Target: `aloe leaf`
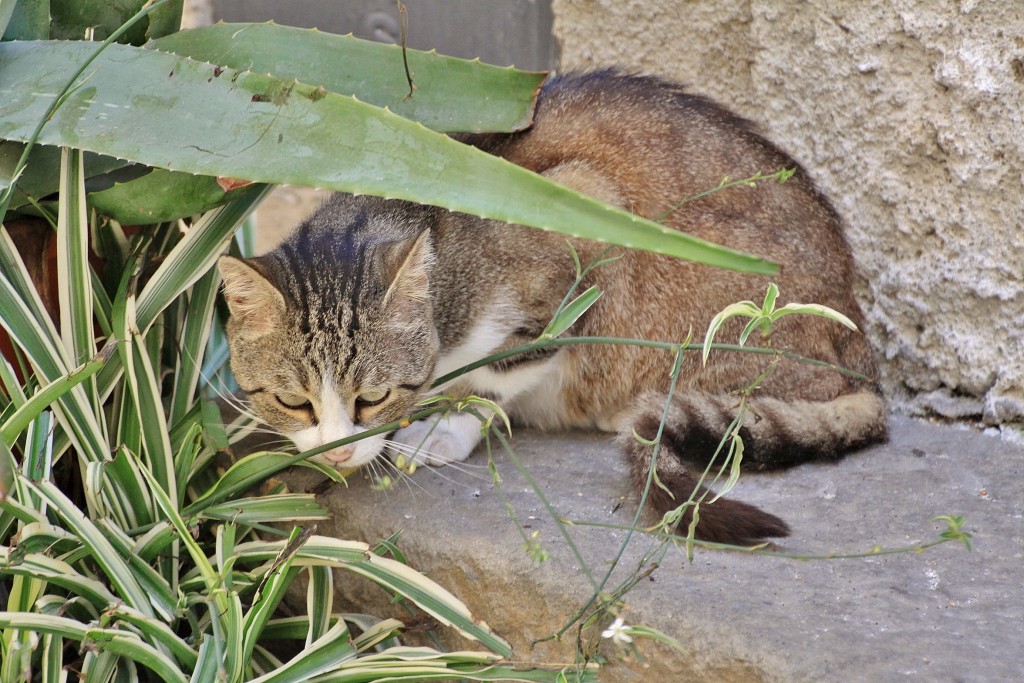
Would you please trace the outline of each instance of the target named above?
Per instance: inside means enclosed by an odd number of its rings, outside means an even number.
[[[113,33],[142,8],[147,0],[121,0],[114,2],[107,0],[49,0],[50,8],[50,30],[52,38],[59,39],[82,40],[88,31],[92,31],[92,40],[103,40]],[[141,44],[146,40],[146,27],[149,22],[142,21],[129,28],[119,40],[136,45]],[[176,0],[180,8],[181,0]]]
[[[499,67],[412,49],[404,51],[416,88],[410,97],[401,47],[357,38],[273,24],[222,23],[212,26],[182,31],[148,43],[147,47],[230,68],[269,74],[285,81],[297,80],[343,95],[351,95],[441,132],[513,132],[530,125],[536,94],[546,74]]]
[[[0,33],[4,40],[33,40],[49,38],[50,9],[48,0],[3,0],[0,4]],[[2,20],[5,13],[8,21]]]
[[[383,109],[312,86],[245,71],[237,71],[150,50],[112,44],[95,58],[89,71],[40,132],[38,142],[80,148],[163,168],[277,184],[282,183],[393,197],[573,235],[681,257],[715,266],[766,273],[778,270],[772,264],[700,240],[576,193],[515,165],[465,145]],[[83,43],[26,42],[0,44],[0,96],[8,99],[4,117],[0,122],[0,138],[27,141],[71,74],[93,51]]]
[[[127,225],[156,223],[199,214],[215,207],[226,201],[230,194],[220,186],[215,178],[208,176],[197,176],[187,173],[156,169],[149,173],[126,182],[115,183],[112,187],[89,194],[89,202],[99,212]]]
[[[5,36],[7,29],[9,25],[16,6],[18,4],[16,0],[5,2],[0,2],[0,36]],[[40,36],[44,38],[48,36]]]

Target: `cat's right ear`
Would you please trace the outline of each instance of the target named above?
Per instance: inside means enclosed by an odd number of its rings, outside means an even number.
[[[245,336],[252,339],[260,337],[274,330],[280,323],[285,307],[284,298],[275,286],[257,270],[242,260],[224,255],[218,261],[218,266],[223,282],[224,295],[232,316],[236,322],[236,328]]]

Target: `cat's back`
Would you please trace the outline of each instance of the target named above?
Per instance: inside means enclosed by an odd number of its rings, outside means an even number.
[[[658,221],[694,236],[772,260],[782,266],[782,274],[775,279],[786,295],[848,310],[857,308],[852,298],[852,260],[838,215],[798,162],[760,134],[751,123],[706,98],[687,92],[683,87],[653,76],[629,75],[610,69],[592,72],[571,72],[548,80],[540,93],[534,124],[525,132],[509,135],[485,135],[469,138],[473,145],[649,219]],[[711,279],[723,285],[709,293],[709,305],[726,304],[753,296],[768,283],[680,262],[664,263],[680,278]],[[796,172],[787,182],[765,181],[741,185],[707,193],[724,181],[767,175],[786,169]]]
[[[787,168],[799,168],[795,160],[756,132],[754,125],[706,98],[691,93],[679,85],[654,76],[625,74],[613,69],[573,72],[551,78],[541,89],[534,124],[522,134],[477,136],[472,143],[540,174],[565,163],[584,164],[613,181],[630,209],[646,217],[658,218],[681,201],[716,186],[726,175],[733,180]],[[708,196],[703,208],[721,209],[742,199],[731,192],[727,198]],[[798,172],[789,188],[813,195],[817,193],[803,172]]]
[[[607,71],[567,73],[547,81],[540,94],[533,126],[518,134],[477,136],[468,140],[482,149],[635,213],[703,239],[779,263],[781,272],[771,278],[728,271],[643,252],[630,252],[612,266],[601,267],[592,277],[605,295],[575,333],[683,340],[691,329],[704,330],[714,315],[736,301],[759,298],[771,280],[779,286],[784,300],[822,304],[842,311],[860,325],[864,319],[853,294],[853,263],[838,214],[797,162],[758,132],[752,124],[707,99],[659,78]],[[869,348],[860,334],[820,320],[781,323],[774,340],[789,349],[871,374],[874,369]],[[752,359],[733,358],[712,384],[726,386],[749,374]],[[620,351],[596,348],[578,352],[587,355],[586,367],[618,366]],[[785,169],[796,172],[787,182],[767,181],[739,184],[708,193],[725,181],[770,174]],[[633,374],[659,378],[665,375],[659,359],[634,363]],[[821,380],[814,393],[829,397],[846,390],[844,380]],[[802,395],[796,385],[771,390],[784,395]],[[775,383],[782,383],[787,373],[777,373]]]

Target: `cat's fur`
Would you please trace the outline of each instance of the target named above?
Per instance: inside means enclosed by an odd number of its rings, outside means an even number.
[[[339,194],[328,201],[276,250],[247,262],[224,256],[219,263],[232,316],[228,326],[234,373],[257,415],[307,449],[406,416],[434,378],[494,352],[536,339],[575,278],[573,262],[563,236],[394,200]],[[470,136],[466,141],[550,178],[648,218],[658,218],[681,201],[717,185],[723,177],[740,178],[797,166],[791,158],[754,132],[749,124],[706,100],[655,78],[599,72],[561,76],[543,86],[533,127],[519,134]],[[665,406],[673,353],[621,345],[573,345],[513,358],[466,375],[446,393],[491,395],[518,422],[547,429],[585,427],[617,432],[638,486],[647,480],[652,451],[631,435],[654,436]],[[782,264],[777,281],[785,301],[825,304],[844,313],[860,325],[864,318],[851,292],[853,265],[837,214],[801,169],[791,180],[723,190],[679,207],[665,222],[675,228]],[[757,391],[743,429],[745,466],[766,469],[831,458],[886,437],[885,406],[874,383],[783,358]],[[770,278],[716,269],[645,252],[616,249],[619,260],[593,270],[584,286],[595,285],[605,294],[568,334],[682,341],[693,326],[698,340],[713,316],[729,304],[763,294]],[[653,487],[651,505],[659,514],[687,500],[697,481],[683,462],[706,464],[737,410],[737,391],[749,385],[772,361],[770,356],[714,351],[705,368],[695,354],[685,359],[657,463],[659,477],[673,495]],[[873,376],[876,368],[863,335],[821,318],[789,316],[777,323],[772,345]],[[725,499],[701,505],[698,538],[745,542],[789,533],[784,521],[741,502]],[[480,439],[476,417],[457,415],[438,424],[415,423],[394,437],[447,461],[464,460]],[[325,454],[342,468],[366,464],[384,449],[382,435]],[[605,245],[572,240],[584,265],[604,253]],[[735,340],[743,324],[736,321],[719,332],[719,340]]]

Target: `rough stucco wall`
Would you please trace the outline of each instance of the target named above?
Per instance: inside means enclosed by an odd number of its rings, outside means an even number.
[[[887,391],[898,407],[961,417],[983,414],[988,423],[1021,422],[1024,418],[1024,2],[997,0],[964,0],[960,2],[850,0],[689,2],[638,0],[555,0],[555,34],[561,42],[563,68],[616,64],[671,77],[753,119],[765,134],[798,158],[843,214],[863,279],[859,295],[871,324],[867,331],[878,351]]]

